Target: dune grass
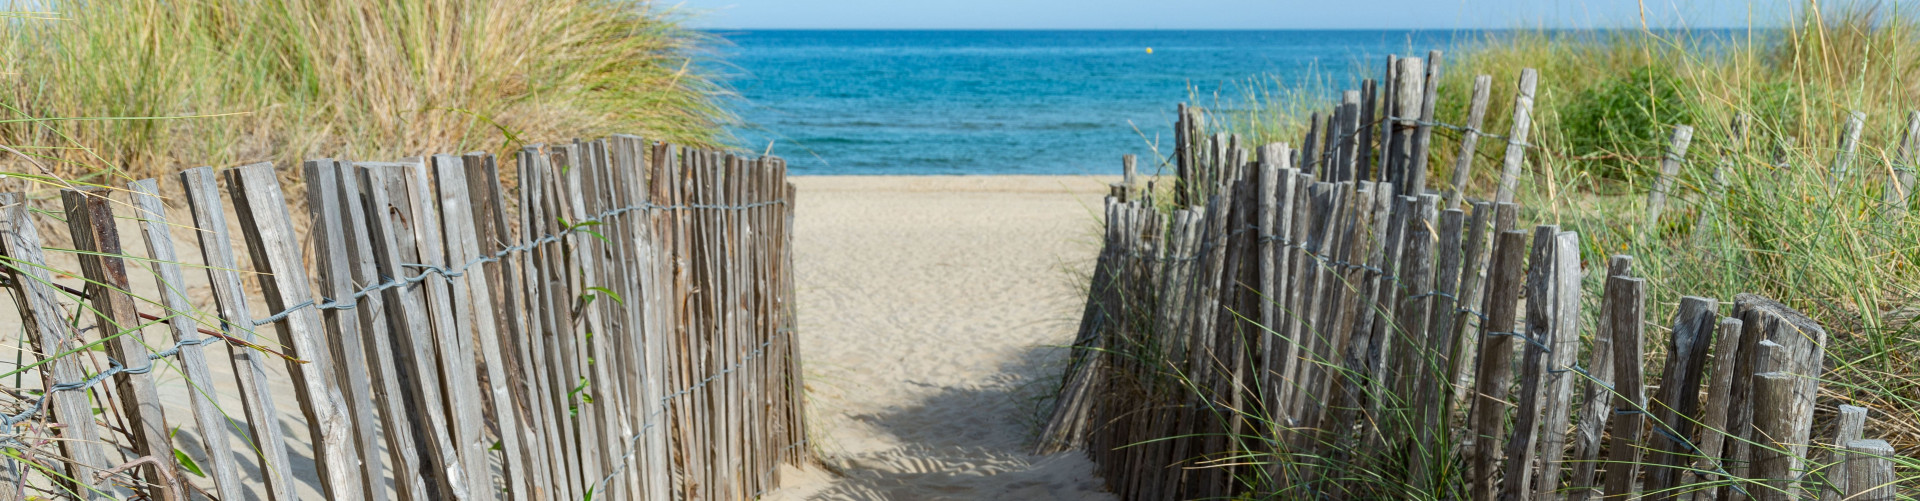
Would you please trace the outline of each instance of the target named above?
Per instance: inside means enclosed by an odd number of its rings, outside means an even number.
[[[45,2],[46,11],[16,11],[0,22],[0,139],[33,161],[7,154],[3,170],[48,175],[80,182],[105,176],[150,176],[186,167],[272,160],[283,166],[310,157],[396,158],[434,151],[490,150],[502,155],[523,140],[554,140],[624,132],[690,145],[713,144],[729,115],[722,105],[725,90],[697,63],[715,41],[678,23],[678,13],[646,1],[602,0],[361,1],[269,0],[243,2],[134,0],[123,2]]]

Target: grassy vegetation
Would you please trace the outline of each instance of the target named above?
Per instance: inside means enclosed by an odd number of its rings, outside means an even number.
[[[523,138],[550,140],[625,132],[692,145],[712,144],[728,114],[719,104],[723,89],[694,63],[711,43],[707,36],[679,26],[673,11],[645,1],[601,0],[364,1],[269,0],[241,2],[136,0],[123,2],[42,2],[50,11],[15,12],[0,23],[0,139],[34,161],[8,154],[0,170],[37,173],[82,181],[104,175],[151,176],[186,167],[272,160],[284,166],[308,157],[398,158],[434,151],[508,150]]]
[[[1721,32],[1504,32],[1470,39],[1447,55],[1437,119],[1463,124],[1474,75],[1492,75],[1496,83],[1484,130],[1508,131],[1514,83],[1523,67],[1540,71],[1527,173],[1521,179],[1522,226],[1553,223],[1581,233],[1587,280],[1588,315],[1595,309],[1607,255],[1635,255],[1637,274],[1648,278],[1650,303],[1649,357],[1663,360],[1668,324],[1681,295],[1729,298],[1744,291],[1773,297],[1807,313],[1831,331],[1817,422],[1827,423],[1839,403],[1872,408],[1866,436],[1887,439],[1905,456],[1920,454],[1920,331],[1912,322],[1920,307],[1920,220],[1883,202],[1895,169],[1914,167],[1913,159],[1899,157],[1909,113],[1920,105],[1920,21],[1912,10],[1884,4],[1855,3],[1836,6],[1810,6],[1780,29]],[[1309,112],[1325,101],[1298,102],[1301,96],[1325,95],[1311,79],[1300,86],[1253,87],[1214,128],[1264,141],[1300,141]],[[1695,127],[1693,142],[1664,217],[1648,227],[1644,199],[1674,124]],[[1470,196],[1491,199],[1504,141],[1481,141]],[[1868,118],[1846,174],[1835,177],[1842,125],[1855,110]],[[1457,142],[1451,130],[1435,131],[1432,180],[1449,179]],[[1744,136],[1736,141],[1730,123],[1747,116]],[[1353,478],[1393,478],[1349,471]],[[1379,70],[1371,65],[1358,70],[1374,76]]]

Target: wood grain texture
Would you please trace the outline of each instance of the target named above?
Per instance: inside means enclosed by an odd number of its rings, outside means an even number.
[[[1644,279],[1619,276],[1608,277],[1607,304],[1611,310],[1603,313],[1610,326],[1613,342],[1615,372],[1613,408],[1616,414],[1612,422],[1604,488],[1605,499],[1609,501],[1631,499],[1636,491],[1646,418],[1645,386],[1643,368],[1645,357],[1644,337],[1646,286]]]
[[[309,363],[286,362],[298,390],[297,394],[315,450],[323,492],[331,499],[358,499],[364,495],[359,475],[359,460],[353,436],[349,407],[339,387],[318,312],[312,308],[293,309],[284,320],[274,323],[282,345],[292,347],[293,355]],[[247,242],[270,311],[283,311],[316,299],[305,270],[303,252],[273,166],[263,163],[228,169],[228,184]]]
[[[1527,233],[1520,231],[1508,231],[1498,235],[1493,248],[1485,303],[1482,309],[1486,314],[1486,322],[1483,328],[1476,381],[1478,403],[1474,406],[1472,420],[1474,447],[1470,461],[1473,473],[1472,500],[1487,501],[1495,497],[1496,469],[1502,459],[1501,439],[1506,436],[1506,413],[1511,404],[1507,400],[1512,391],[1514,369],[1511,362],[1518,337],[1515,331],[1515,322],[1518,315],[1518,301],[1523,285]]]
[[[19,264],[7,267],[6,271],[27,337],[35,352],[42,354],[47,369],[42,377],[45,385],[82,381],[84,377],[76,360],[58,355],[86,344],[63,317],[56,290],[46,264],[41,238],[28,209],[26,197],[18,193],[0,193],[0,211],[4,211],[4,218],[0,220],[0,242],[8,259]],[[99,489],[93,474],[108,467],[86,393],[68,391],[50,393],[52,420],[60,426],[59,451],[73,460],[62,465],[66,478],[56,484],[87,499],[108,499],[113,494]]]
[[[172,444],[161,398],[149,371],[153,365],[141,328],[143,323],[136,308],[127,273],[124,254],[107,189],[91,190],[62,190],[61,195],[74,247],[82,252],[79,256],[81,271],[86,280],[87,308],[94,313],[95,325],[109,356],[129,370],[111,377],[133,450],[138,456],[154,458],[152,463],[139,469],[146,497],[184,501],[187,495],[176,459],[172,455]]]
[[[255,344],[259,341],[252,324],[248,296],[242,283],[224,206],[215,172],[211,168],[201,167],[179,173],[193,216],[195,230],[224,330],[242,341]],[[286,450],[287,438],[278,423],[278,411],[267,378],[265,354],[252,350],[230,348],[230,357],[239,385],[250,433],[249,443],[261,470],[268,498],[274,501],[294,500],[290,492],[294,481]]]
[[[196,318],[200,316],[186,295],[184,275],[171,233],[171,224],[167,219],[157,180],[145,179],[129,183],[129,192],[156,282],[160,285],[159,302],[171,318],[166,322],[175,342],[201,339]],[[239,458],[231,452],[228,437],[231,426],[222,411],[215,388],[219,383],[213,377],[203,346],[181,346],[177,359],[191,389],[189,399],[207,467],[214,482],[213,494],[226,493],[236,496],[245,491],[239,479]]]

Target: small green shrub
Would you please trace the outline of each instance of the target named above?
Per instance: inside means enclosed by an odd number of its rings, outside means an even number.
[[[1562,121],[1559,125],[1566,138],[1569,152],[1583,159],[1574,166],[1595,177],[1627,181],[1650,180],[1653,173],[1642,171],[1653,162],[1634,162],[1632,157],[1653,157],[1664,154],[1672,125],[1694,124],[1696,117],[1695,106],[1683,89],[1690,88],[1670,67],[1649,65],[1635,69],[1628,74],[1604,80],[1581,92],[1561,105]]]

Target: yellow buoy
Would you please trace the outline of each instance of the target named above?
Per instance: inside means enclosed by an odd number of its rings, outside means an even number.
[[[1153,53],[1153,49],[1151,47],[1147,47],[1145,50],[1147,54],[1151,54]]]

